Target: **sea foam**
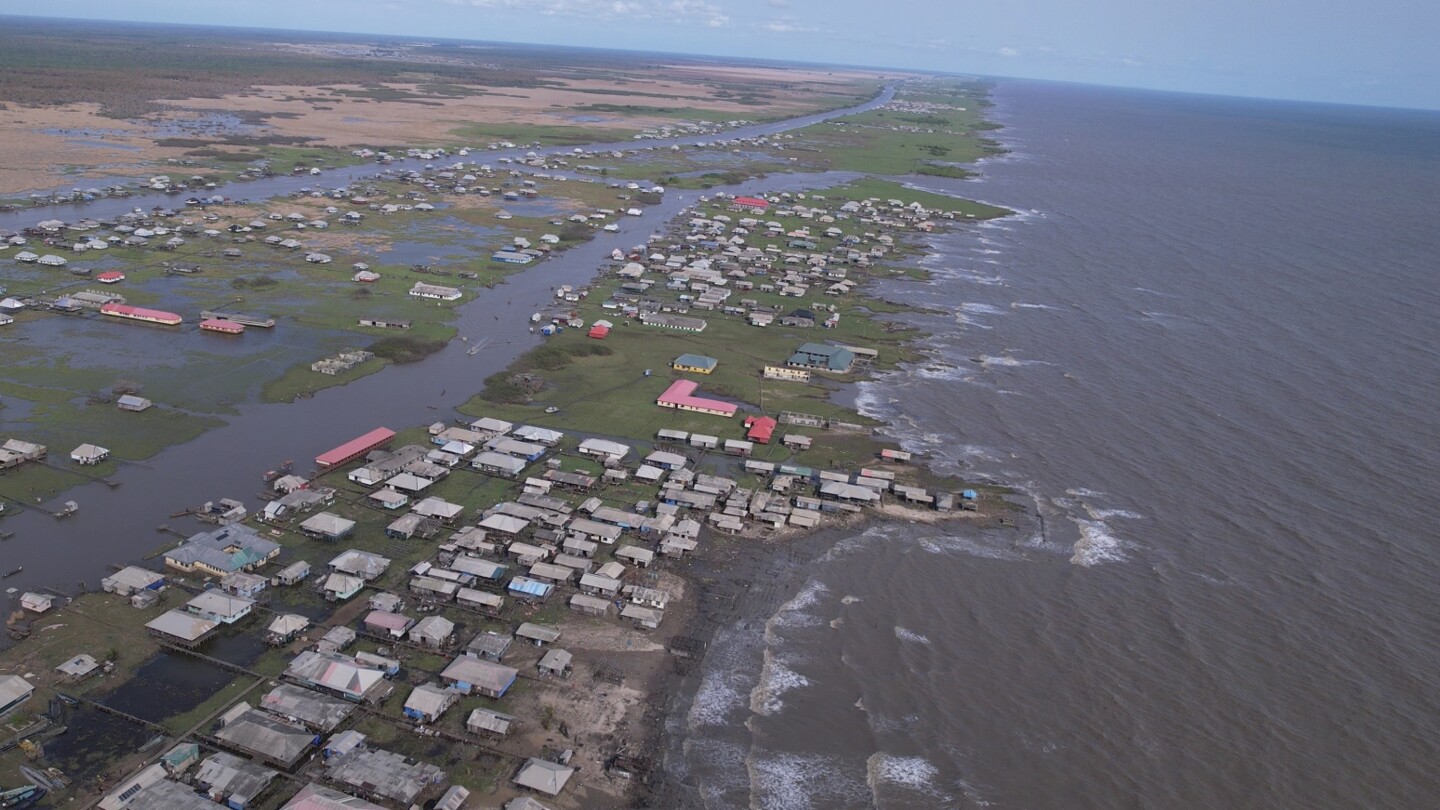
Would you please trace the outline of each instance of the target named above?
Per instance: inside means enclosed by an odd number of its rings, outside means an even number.
[[[764,716],[772,716],[782,710],[784,705],[782,696],[791,691],[811,685],[811,681],[788,667],[767,648],[759,682],[751,692],[750,699],[750,709],[752,713]]]
[[[1070,520],[1076,524],[1080,531],[1081,538],[1073,545],[1072,564],[1088,567],[1109,562],[1119,562],[1128,559],[1123,550],[1126,543],[1113,534],[1109,526],[1102,520],[1088,520],[1071,515]]]
[[[867,781],[871,787],[873,800],[876,806],[884,806],[888,804],[881,795],[888,788],[901,788],[926,794],[933,799],[942,802],[948,802],[953,799],[941,791],[936,784],[939,774],[939,769],[923,757],[913,756],[899,756],[876,752],[867,761]]]
[[[931,643],[927,636],[900,626],[894,626],[894,633],[896,638],[905,641],[927,645]]]
[[[784,752],[770,752],[757,750],[752,752],[748,762],[752,789],[751,806],[773,810],[802,810],[862,806],[869,804],[870,790],[866,782],[859,777],[864,765],[858,761],[852,764],[833,756]]]

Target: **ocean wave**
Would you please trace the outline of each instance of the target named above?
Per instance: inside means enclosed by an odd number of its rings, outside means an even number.
[[[1045,365],[1049,366],[1054,364],[1046,361],[1017,358],[1011,355],[1000,356],[982,355],[977,358],[982,366],[1019,367],[1039,365]]]
[[[868,784],[857,776],[865,766],[860,762],[848,763],[840,757],[816,754],[755,750],[747,761],[752,787],[751,806],[774,810],[800,810],[868,805],[871,793]]]
[[[811,681],[788,667],[775,656],[768,648],[765,654],[759,682],[751,691],[749,705],[750,711],[754,714],[764,716],[772,716],[782,710],[784,706],[782,696],[791,691],[811,685]]]
[[[759,660],[759,639],[752,631],[737,627],[727,627],[717,632],[711,643],[707,659],[707,670],[698,687],[686,718],[688,726],[692,730],[707,726],[729,727],[733,724],[733,714],[747,706],[747,695],[755,685],[755,676],[747,674]]]
[[[1140,292],[1161,297],[1170,298],[1176,297],[1175,295],[1137,286],[1130,288],[1133,291]]]
[[[1071,560],[1072,564],[1088,567],[1111,562],[1121,562],[1129,559],[1124,552],[1125,543],[1113,534],[1109,526],[1102,520],[1091,520],[1070,516],[1070,520],[1076,524],[1080,532],[1080,538],[1073,546]]]
[[[697,764],[695,783],[704,807],[735,806],[737,802],[743,802],[751,789],[747,771],[748,748],[743,744],[718,739],[689,737],[682,744],[685,755],[682,759],[688,762]],[[672,758],[666,757],[667,776],[675,776],[668,771],[673,767]]]
[[[943,536],[918,539],[918,545],[927,552],[938,554],[958,554],[988,559],[1015,561],[1024,560],[1023,556],[1018,553],[1007,543],[1003,546],[992,545],[983,540],[965,536]]]
[[[850,595],[846,595],[840,600],[842,604],[847,605],[863,601],[861,597]]]
[[[823,619],[806,612],[808,608],[818,605],[822,596],[829,593],[828,587],[818,580],[811,578],[793,598],[783,605],[766,622],[764,636],[767,644],[779,643],[773,631],[783,629],[818,626],[824,623]]]
[[[994,316],[1004,315],[1005,311],[993,305],[979,302],[964,302],[959,305],[958,310],[971,314],[996,315]]]
[[[905,641],[921,644],[929,645],[931,642],[927,636],[900,626],[894,626],[894,633],[896,638]]]
[[[913,376],[922,379],[933,380],[961,381],[974,375],[971,370],[948,364],[932,364],[915,368],[910,371]]]
[[[961,312],[957,312],[954,316],[954,320],[957,325],[968,328],[971,327],[986,330],[991,330],[994,326],[977,321],[965,313]]]
[[[1096,509],[1087,507],[1087,511],[1096,519],[1100,520],[1123,519],[1142,519],[1144,516],[1133,511],[1122,509]]]
[[[1081,487],[1066,489],[1065,491],[1067,494],[1082,498],[1099,498],[1110,497],[1107,493]]]
[[[817,604],[821,601],[821,597],[829,593],[829,588],[823,583],[815,579],[810,579],[794,597],[781,607],[781,612],[794,611],[802,611]]]
[[[1013,302],[1010,307],[1017,309],[1054,310],[1058,308],[1050,305],[1034,303],[1018,302]]]
[[[899,756],[876,752],[867,761],[867,782],[871,788],[873,801],[878,807],[888,804],[880,795],[888,789],[901,788],[920,793],[941,802],[949,803],[954,799],[940,790],[936,784],[939,774],[939,769],[923,757],[913,756]]]
[[[862,415],[871,418],[878,418],[881,412],[881,407],[884,403],[881,393],[881,387],[874,381],[861,381],[858,386],[858,390],[855,400],[855,409]]]
[[[732,673],[712,669],[704,676],[697,690],[687,719],[691,730],[706,726],[730,726],[730,714],[735,710],[745,705],[744,694],[734,680]]]

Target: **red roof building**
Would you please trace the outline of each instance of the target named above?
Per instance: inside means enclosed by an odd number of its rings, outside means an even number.
[[[749,416],[744,421],[744,425],[747,429],[746,439],[761,444],[768,444],[778,423],[776,419],[766,416]]]
[[[738,408],[735,404],[693,396],[699,384],[692,380],[676,380],[655,402],[659,406],[732,418]]]
[[[342,465],[390,441],[395,435],[394,431],[384,427],[380,427],[335,448],[315,458],[318,467],[328,467]]]
[[[119,271],[108,271],[98,274],[96,278],[100,283],[113,284],[124,280],[126,277],[124,273]]]
[[[101,307],[100,312],[105,315],[167,325],[176,325],[182,322],[181,316],[169,312],[115,303],[108,303]]]
[[[227,319],[213,318],[201,322],[200,327],[203,330],[218,332],[228,334],[239,334],[243,333],[245,329],[244,325]]]
[[[765,212],[768,208],[769,202],[763,199],[754,197],[743,196],[732,199],[732,207],[742,209],[750,210],[759,213]]]
[[[598,339],[604,339],[608,334],[610,330],[609,327],[601,326],[598,325],[591,328],[588,333],[588,337]]]

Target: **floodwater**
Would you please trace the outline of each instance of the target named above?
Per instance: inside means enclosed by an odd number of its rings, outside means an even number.
[[[1435,282],[1440,174],[1440,113],[1283,103],[1007,81],[996,93],[1000,136],[1015,154],[983,163],[979,182],[917,181],[1026,213],[931,239],[929,284],[895,284],[887,296],[944,312],[924,319],[929,360],[863,386],[858,404],[943,470],[1016,487],[1034,526],[1023,531],[883,525],[853,535],[799,569],[785,593],[719,630],[694,699],[678,706],[669,726],[682,747],[665,761],[666,777],[688,789],[672,806],[719,808],[1418,808],[1438,805],[1440,615],[1433,598],[1440,567],[1431,506],[1440,471],[1440,288]]]

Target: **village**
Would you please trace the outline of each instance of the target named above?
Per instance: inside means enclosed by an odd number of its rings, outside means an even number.
[[[704,656],[705,640],[686,626],[696,595],[685,566],[712,547],[782,542],[789,536],[874,515],[910,520],[997,519],[1005,507],[992,493],[933,475],[907,453],[876,439],[861,418],[825,401],[836,386],[874,371],[913,336],[866,316],[884,303],[856,292],[863,283],[897,275],[906,235],[975,218],[953,209],[926,208],[908,189],[887,200],[841,189],[822,194],[708,197],[633,252],[618,251],[593,286],[557,290],[554,309],[531,317],[551,336],[541,349],[574,356],[527,378],[529,388],[493,381],[457,421],[398,431],[379,427],[318,456],[308,476],[287,467],[268,473],[258,505],[230,497],[188,512],[216,526],[107,577],[98,593],[25,592],[10,628],[27,671],[4,678],[11,753],[46,791],[100,794],[100,808],[269,807],[437,805],[522,809],[623,806],[655,768],[644,716],[670,663]],[[159,740],[144,752],[118,749],[98,772],[83,774],[41,768],[67,705],[115,716]],[[139,667],[156,658],[183,658],[216,673],[215,688],[177,707],[184,724],[107,707],[106,699]],[[598,396],[565,374],[617,362],[633,367],[633,383]],[[13,437],[0,450],[7,464],[35,463],[47,448]],[[65,616],[106,617],[102,643]],[[70,455],[76,466],[104,458],[104,448],[87,442]],[[744,393],[740,378],[762,384],[763,408]],[[150,404],[130,394],[126,408]],[[588,412],[566,396],[590,399]]]

